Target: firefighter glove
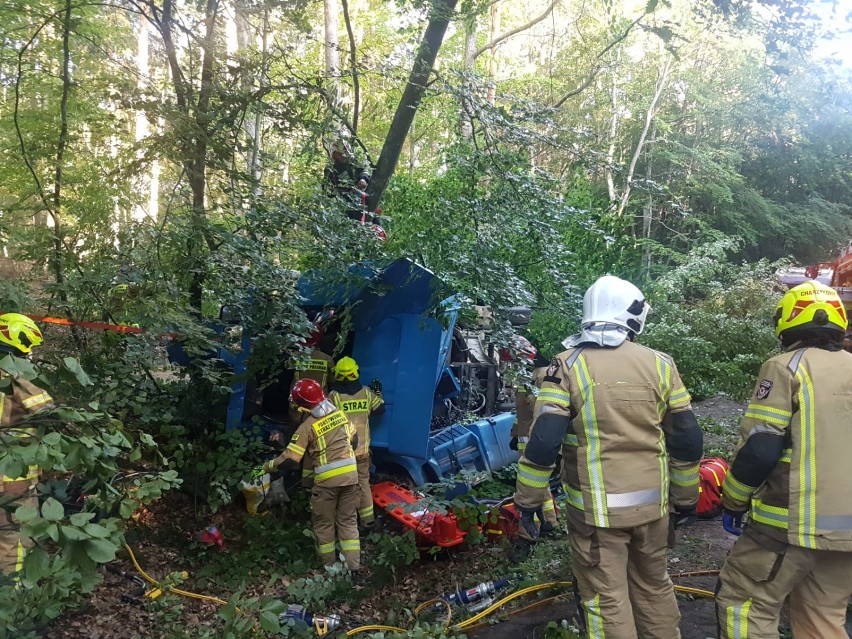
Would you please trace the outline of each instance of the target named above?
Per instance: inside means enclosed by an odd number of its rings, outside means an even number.
[[[540,536],[540,532],[538,524],[535,519],[537,515],[539,521],[545,521],[541,507],[537,508],[526,508],[516,505],[516,507],[519,513],[520,523],[529,536],[535,540]]]
[[[518,439],[517,437],[513,437],[510,442],[509,444],[509,448],[514,451],[518,451]]]
[[[725,531],[736,536],[740,536],[742,532],[742,520],[744,513],[737,513],[730,511],[725,511],[722,516],[722,523]]]
[[[675,529],[688,527],[694,523],[697,517],[697,514],[695,506],[687,507],[679,507],[675,506],[674,512],[670,514],[670,517]]]
[[[382,396],[382,391],[383,387],[380,379],[374,378],[370,384],[370,388],[377,396]]]

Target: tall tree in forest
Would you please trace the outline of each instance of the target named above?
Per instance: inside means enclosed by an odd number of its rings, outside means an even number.
[[[370,209],[374,209],[378,205],[391,177],[395,170],[405,141],[426,88],[450,21],[459,0],[432,0],[428,22],[416,54],[410,75],[398,105],[395,111],[369,186],[367,204]]]
[[[201,63],[197,91],[192,78],[192,71],[185,69],[181,63],[178,45],[175,38],[176,21],[174,0],[165,0],[161,9],[152,3],[148,6],[150,19],[161,35],[171,75],[177,112],[182,116],[178,126],[186,128],[176,133],[182,141],[182,168],[191,190],[191,205],[190,226],[186,241],[187,270],[190,274],[189,299],[191,306],[201,313],[205,275],[203,264],[204,244],[211,250],[215,248],[215,242],[208,232],[206,207],[208,155],[214,120],[211,110],[218,61],[217,32],[219,25],[220,0],[206,0],[203,15],[203,29],[199,42],[201,53]]]

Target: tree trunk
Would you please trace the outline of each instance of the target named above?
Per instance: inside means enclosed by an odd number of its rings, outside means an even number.
[[[410,76],[393,118],[372,178],[370,182],[368,194],[368,207],[372,210],[377,206],[390,178],[394,172],[416,111],[419,106],[436,59],[458,0],[434,0],[431,10],[428,23],[416,55]]]
[[[488,61],[488,77],[489,81],[487,95],[487,99],[490,104],[494,104],[496,101],[497,61],[496,59],[497,49],[496,45],[491,47],[490,52],[491,54]],[[496,3],[491,6],[491,25],[490,29],[489,40],[493,42],[497,39],[500,28],[500,17],[499,4]]]
[[[645,274],[646,278],[650,278],[651,265],[652,261],[651,249],[649,240],[651,236],[653,216],[653,194],[649,188],[648,195],[648,201],[643,209],[642,228],[642,236],[645,241],[642,249]],[[656,138],[657,129],[654,123],[650,136],[646,158],[646,184],[651,182],[653,174],[653,149]]]
[[[617,212],[620,216],[625,210],[629,200],[635,169],[642,152],[649,131],[657,111],[658,104],[670,73],[673,63],[673,58],[669,56],[660,72],[655,88],[655,93],[648,108],[645,118],[645,123],[638,142],[635,148],[628,170],[623,191]]]
[[[465,43],[463,69],[465,74],[474,74],[475,68],[477,35],[476,24],[476,19],[473,15],[467,21],[465,25]],[[471,140],[473,135],[473,116],[470,103],[467,97],[467,93],[471,88],[470,83],[466,81],[466,89],[462,98],[462,111],[460,115],[460,125],[462,138],[465,140]]]
[[[619,101],[618,74],[619,70],[618,65],[621,56],[620,51],[616,57],[616,62],[612,69],[611,78],[611,113],[609,133],[609,144],[607,152],[606,161],[605,172],[608,194],[610,202],[614,203],[617,198],[614,179],[614,168],[616,144],[616,139],[618,131],[619,115]]]
[[[342,0],[342,4],[344,21],[347,32],[349,43],[350,66],[353,85],[352,135],[357,136],[360,112],[360,81],[357,67],[356,46],[356,41],[351,21],[348,0]]]
[[[209,110],[213,87],[214,64],[216,55],[215,46],[216,26],[219,0],[207,0],[205,15],[205,33],[201,44],[202,50],[201,79],[195,111],[195,142],[190,150],[190,157],[186,164],[187,179],[192,193],[192,228],[189,236],[187,248],[192,270],[189,290],[190,304],[200,315],[202,306],[203,288],[206,273],[202,265],[203,258],[201,249],[202,239],[206,239],[206,178],[209,124]],[[212,242],[207,238],[208,245]]]
[[[262,147],[263,119],[261,109],[255,108],[253,114],[247,112],[243,126],[247,138],[249,142],[249,148],[246,160],[246,170],[252,181],[252,196],[256,199],[260,194],[261,181],[263,176],[263,168],[260,158]],[[249,94],[255,86],[263,90],[268,84],[268,71],[269,53],[268,49],[269,35],[269,10],[265,4],[262,10],[260,31],[261,47],[261,58],[259,71],[255,73],[245,73],[241,83],[244,91]],[[242,2],[236,2],[234,6],[239,48],[245,48],[252,46],[253,35],[250,22],[246,13],[248,9]]]
[[[62,92],[60,106],[60,131],[57,147],[51,215],[53,223],[54,243],[54,250],[51,259],[51,264],[58,290],[59,298],[67,308],[67,294],[64,288],[64,275],[62,265],[63,240],[62,199],[63,173],[64,154],[68,137],[68,114],[67,109],[71,83],[71,76],[70,38],[72,5],[70,0],[65,0],[63,22],[62,45],[63,57],[61,70]]]
[[[140,221],[149,216],[154,219],[158,218],[159,159],[152,159],[150,171],[139,175],[137,186],[137,195],[140,201],[134,206],[132,217],[135,221]],[[137,88],[140,94],[144,93],[149,86],[150,78],[149,45],[149,22],[146,16],[140,14],[137,35],[137,54],[136,58]],[[137,145],[137,157],[140,161],[144,159],[143,142],[150,134],[150,126],[146,113],[142,110],[137,110],[135,116],[135,138]]]
[[[331,103],[339,107],[340,95],[339,79],[340,75],[339,42],[338,28],[339,24],[338,0],[324,0],[325,66],[326,75],[329,80],[329,90],[331,97]]]

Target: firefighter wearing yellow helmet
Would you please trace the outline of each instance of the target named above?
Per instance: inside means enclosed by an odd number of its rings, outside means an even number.
[[[357,461],[360,492],[360,500],[358,514],[362,527],[371,527],[374,521],[373,502],[370,487],[370,468],[371,464],[370,443],[370,416],[385,413],[384,401],[380,391],[361,385],[358,365],[352,357],[343,357],[333,367],[333,378],[329,398],[337,407],[342,409],[356,429],[358,436],[358,444],[355,452]]]
[[[26,427],[25,418],[52,406],[52,397],[29,381],[14,376],[10,371],[15,370],[14,359],[27,357],[33,349],[42,343],[43,337],[35,322],[27,316],[16,313],[0,314],[0,379],[3,383],[0,395],[0,445],[4,448],[15,446],[30,438],[34,429]],[[0,573],[11,574],[21,570],[26,550],[31,544],[29,539],[21,536],[19,523],[13,514],[17,507],[26,506],[37,507],[36,486],[40,471],[39,466],[31,465],[20,474],[14,472],[12,476],[3,475],[0,479],[0,499],[5,506],[0,511]]]
[[[836,291],[815,281],[808,281],[789,290],[777,304],[774,329],[786,352],[765,362],[741,424],[741,439],[723,487],[723,524],[730,533],[740,535],[720,575],[717,612],[721,637],[728,639],[742,637],[778,637],[779,613],[788,595],[793,636],[826,639],[848,639],[844,628],[848,599],[852,589],[852,499],[848,471],[852,450],[852,355],[842,349],[848,316]],[[742,517],[748,511],[750,521],[742,528]]]

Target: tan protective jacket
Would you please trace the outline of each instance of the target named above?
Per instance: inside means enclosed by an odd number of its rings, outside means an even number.
[[[384,402],[383,398],[366,386],[362,386],[361,390],[353,394],[345,394],[335,390],[329,392],[329,398],[332,403],[344,412],[356,429],[358,440],[357,448],[355,452],[357,458],[362,458],[370,452],[370,435],[369,420],[371,413],[378,409]]]
[[[305,457],[305,466],[313,468],[313,483],[331,487],[353,485],[358,483],[357,466],[352,442],[357,436],[355,428],[350,422],[343,411],[338,409],[319,419],[309,416],[299,427],[294,434],[286,450],[269,464],[273,469],[287,459],[299,462]]]
[[[53,406],[53,400],[49,394],[29,381],[22,379],[11,379],[11,386],[6,389],[9,393],[0,391],[0,427],[4,427],[19,423],[24,418]],[[39,467],[32,465],[25,476],[17,477],[2,476],[0,480],[0,492],[3,492],[3,482],[32,480],[38,477]],[[13,437],[27,438],[34,429],[30,428],[22,428],[11,432]],[[6,378],[10,377],[6,371],[0,369],[0,378]],[[0,436],[6,437],[6,431],[1,431]]]
[[[573,348],[558,355],[546,370],[535,408],[535,418],[527,450],[519,463],[518,487],[527,482],[534,488],[550,471],[534,462],[542,447],[538,430],[555,422],[553,418],[543,419],[546,414],[573,419],[562,440],[562,483],[567,494],[569,519],[591,526],[609,528],[633,527],[657,520],[668,515],[670,496],[675,506],[692,507],[698,500],[698,464],[701,454],[701,432],[691,412],[691,399],[669,355],[626,341],[615,348],[584,347],[577,356]],[[683,461],[669,454],[667,447],[685,452]],[[688,412],[690,419],[676,419],[673,414]],[[524,497],[515,493],[520,506],[537,506],[523,503]]]
[[[781,354],[767,361],[761,369],[754,394],[741,422],[741,440],[723,487],[723,507],[737,512],[752,508],[746,531],[804,548],[852,552],[852,481],[848,472],[852,461],[852,354],[844,351],[832,352],[818,348],[807,348]]]
[[[518,451],[523,452],[528,441],[529,432],[533,422],[535,405],[538,392],[541,386],[547,367],[539,367],[532,370],[532,378],[529,384],[521,384],[516,391],[516,417],[511,431],[510,436],[518,439]]]
[[[291,363],[291,368],[294,372],[293,380],[291,386],[301,379],[312,379],[320,383],[324,390],[327,388],[330,374],[336,362],[332,357],[320,350],[314,349],[308,358],[301,359],[296,357]]]

